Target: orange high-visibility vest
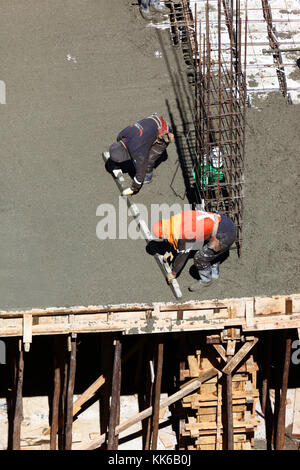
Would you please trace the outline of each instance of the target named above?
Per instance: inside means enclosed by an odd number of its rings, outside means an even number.
[[[209,212],[194,210],[185,211],[175,215],[168,220],[162,220],[162,229],[164,237],[177,249],[178,239],[196,239],[202,241],[207,240],[210,236],[213,230],[216,215],[220,221],[222,217],[216,214]]]

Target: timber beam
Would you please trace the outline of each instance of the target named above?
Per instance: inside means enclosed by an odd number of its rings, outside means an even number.
[[[179,304],[166,303],[114,305],[105,307],[98,306],[60,308],[53,308],[25,311],[0,311],[0,337],[21,337],[28,351],[32,336],[85,333],[108,332],[121,332],[126,335],[190,331],[224,330],[236,328],[244,332],[299,328],[300,324],[300,294],[270,296],[196,301]]]

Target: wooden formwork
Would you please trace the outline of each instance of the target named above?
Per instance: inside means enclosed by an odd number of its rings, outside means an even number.
[[[200,389],[194,393],[183,398],[182,406],[186,413],[181,423],[181,448],[191,450],[222,450],[226,440],[224,434],[227,425],[226,414],[226,402],[225,398],[226,384],[223,377],[214,377],[202,385]],[[254,445],[254,433],[259,423],[255,416],[256,404],[259,398],[259,392],[256,386],[257,365],[252,354],[242,362],[232,376],[231,385],[232,383],[231,400],[233,427],[233,450],[251,449]],[[203,355],[201,350],[197,350],[195,355],[188,355],[187,360],[187,368],[182,371],[183,376],[187,378],[198,377],[201,371],[211,368],[216,361],[221,365],[224,360],[217,354],[212,355],[212,351]]]
[[[200,450],[213,449],[249,449],[253,446],[254,433],[258,423],[255,417],[255,406],[259,395],[256,382],[257,365],[255,356],[256,345],[263,332],[275,333],[276,329],[282,332],[278,342],[282,345],[284,360],[277,370],[276,400],[274,417],[268,403],[270,384],[270,362],[268,341],[264,346],[264,355],[259,361],[263,363],[261,396],[264,418],[271,417],[270,438],[276,437],[274,445],[276,449],[283,449],[284,442],[286,393],[291,352],[291,330],[300,329],[300,294],[259,297],[188,302],[183,304],[164,303],[125,305],[38,309],[27,311],[0,312],[0,338],[7,339],[11,374],[8,399],[9,449],[19,449],[22,414],[22,392],[24,364],[26,370],[27,352],[35,336],[47,335],[53,337],[54,347],[52,418],[47,434],[51,436],[51,449],[72,449],[72,423],[74,416],[80,409],[102,385],[104,394],[101,403],[101,434],[99,438],[73,447],[80,449],[96,449],[107,443],[110,449],[118,449],[118,435],[139,421],[145,424],[147,448],[156,449],[159,426],[159,410],[174,406],[174,416],[181,417],[178,438],[179,448]],[[138,414],[124,422],[120,419],[121,371],[125,358],[121,357],[123,335],[140,335],[140,340],[155,333],[151,343],[150,357],[146,360],[141,351],[137,354],[144,361],[140,369],[149,368],[149,361],[153,361],[155,377],[150,394],[147,380],[142,381],[142,393],[146,398]],[[102,339],[104,368],[100,377],[73,404],[73,398],[76,369],[76,348],[77,334],[105,332]],[[180,349],[173,345],[172,363],[178,367],[178,377],[168,398],[161,399],[161,386],[163,374],[164,342],[170,333],[175,333],[171,340],[179,341]],[[115,344],[114,365],[108,366],[108,361],[114,340]]]

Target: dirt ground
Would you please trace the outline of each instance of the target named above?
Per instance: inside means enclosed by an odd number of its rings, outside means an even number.
[[[169,32],[147,27],[139,14],[137,4],[126,0],[46,0],[42,2],[35,0],[0,0],[1,79],[6,83],[6,104],[0,105],[1,161],[0,185],[0,289],[1,309],[162,301],[176,300],[153,259],[146,251],[144,240],[99,240],[96,235],[97,218],[96,211],[99,204],[108,203],[118,207],[119,193],[113,180],[105,171],[101,156],[124,126],[155,111],[172,118],[178,128],[190,120],[191,103],[185,78],[186,68],[179,50],[171,46]],[[300,126],[299,105],[287,106],[279,93],[262,100],[253,99],[253,107],[247,111],[247,120],[245,205],[242,258],[233,252],[221,268],[221,279],[198,296],[189,292],[191,260],[179,278],[184,300],[284,294],[299,292],[298,186]],[[136,197],[136,202],[148,205],[152,203],[187,203],[184,184],[174,145],[168,152],[168,160],[157,169],[152,185],[146,185]]]

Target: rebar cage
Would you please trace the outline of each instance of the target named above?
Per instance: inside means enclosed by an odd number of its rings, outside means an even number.
[[[242,21],[240,11],[240,0],[217,0],[213,4],[208,0],[194,2],[194,13],[188,0],[182,0],[182,2],[171,2],[171,31],[174,44],[182,43],[185,59],[188,65],[190,80],[193,84],[194,96],[194,116],[195,138],[192,178],[194,189],[195,204],[210,211],[228,215],[237,226],[237,239],[236,246],[240,256],[242,241],[244,183],[245,129],[245,115],[247,100],[246,75],[246,47],[242,48],[242,38],[246,45],[247,27],[247,11]]]

